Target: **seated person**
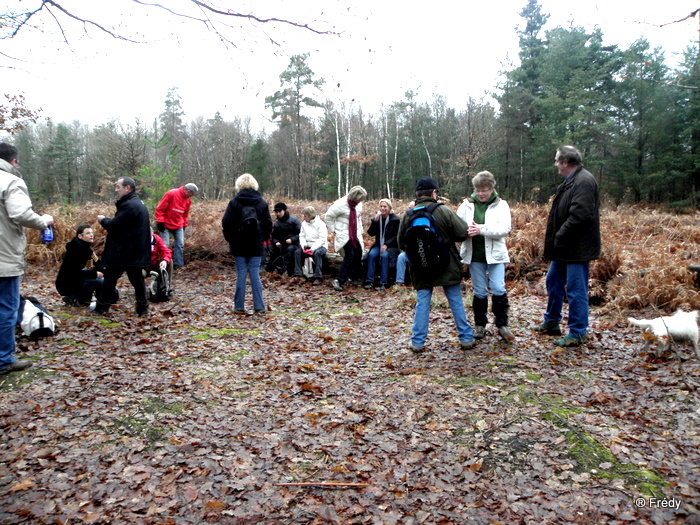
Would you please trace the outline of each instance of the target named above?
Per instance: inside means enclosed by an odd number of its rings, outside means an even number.
[[[91,302],[93,293],[99,294],[102,289],[103,283],[102,264],[94,253],[91,246],[94,241],[94,232],[91,226],[82,223],[76,230],[76,237],[66,244],[66,250],[55,283],[56,288],[65,303],[71,306],[88,306]]]
[[[168,247],[160,236],[154,234],[152,227],[151,229],[151,266],[150,270],[156,272],[160,269],[164,270],[168,270],[168,267],[172,260],[172,250]]]
[[[407,255],[405,251],[401,251],[399,255],[397,260],[396,271],[396,284],[405,284],[406,267],[409,263]]]
[[[385,198],[380,200],[378,212],[372,220],[368,230],[368,235],[376,238],[369,251],[367,259],[367,272],[365,280],[365,289],[372,289],[375,279],[375,269],[378,258],[380,263],[380,278],[378,290],[384,290],[388,284],[389,274],[390,258],[396,259],[399,251],[397,238],[400,222],[400,218],[392,212],[392,204],[390,200]]]
[[[155,235],[151,227],[151,263],[150,272],[144,271],[145,277],[150,273],[151,280],[147,287],[149,291],[149,299],[153,302],[160,302],[169,300],[172,291],[171,286],[172,262],[173,251],[167,246],[165,242],[159,235]]]
[[[315,209],[311,206],[307,206],[302,212],[303,220],[299,237],[299,246],[295,254],[295,263],[294,276],[303,276],[302,270],[305,257],[312,257],[314,264],[313,286],[322,284],[323,257],[327,253],[328,241],[328,231],[325,222],[317,215]]]
[[[294,256],[299,246],[299,236],[301,225],[299,221],[296,217],[290,216],[286,204],[281,202],[274,205],[274,212],[277,218],[273,226],[271,237],[272,237],[268,263],[266,269],[268,272],[277,271],[280,275],[287,271],[288,275],[293,275],[294,269]]]

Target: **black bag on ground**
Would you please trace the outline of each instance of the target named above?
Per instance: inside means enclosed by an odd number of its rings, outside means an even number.
[[[54,319],[37,299],[33,297],[20,296],[20,303],[18,311],[17,325],[21,330],[23,334],[31,338],[45,337],[54,335],[57,331],[56,323]]]
[[[409,219],[403,239],[404,248],[413,271],[419,276],[428,276],[440,273],[448,267],[451,255],[448,247],[440,236],[433,214],[434,210],[443,203],[433,203],[426,207],[425,206],[408,211]]]
[[[167,270],[160,269],[157,271],[151,271],[151,281],[148,289],[149,293],[149,300],[154,303],[161,302],[165,302],[170,300],[172,294],[172,290],[170,286],[170,279]]]

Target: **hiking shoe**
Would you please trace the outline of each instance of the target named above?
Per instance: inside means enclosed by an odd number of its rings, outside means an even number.
[[[507,342],[511,342],[515,339],[513,335],[507,326],[501,326],[499,327],[498,328],[498,332],[502,339]]]
[[[24,359],[20,359],[0,370],[0,375],[4,375],[8,374],[12,372],[21,371],[26,369],[32,366],[32,361]]]
[[[547,323],[543,322],[543,323],[537,325],[531,328],[534,331],[542,334],[549,335],[562,335],[561,329],[558,323]]]
[[[485,337],[485,327],[483,326],[476,326],[474,329],[474,339],[481,339]]]
[[[236,315],[240,315],[241,316],[246,315],[246,311],[244,310],[234,310],[234,314]]]
[[[373,283],[369,282],[366,282],[364,285],[364,289],[369,290],[373,288]]]
[[[410,343],[409,346],[409,350],[415,354],[423,353],[425,351],[425,347],[423,346],[420,347],[415,345],[412,343]]]
[[[381,284],[375,288],[376,291],[380,291],[381,292],[386,290],[386,286]]]
[[[572,336],[568,334],[560,339],[554,340],[554,344],[558,346],[565,347],[576,347],[586,342],[586,336]]]
[[[342,291],[343,289],[343,288],[342,284],[336,279],[332,281],[332,287],[337,291]]]
[[[322,284],[322,279],[320,278],[315,278],[312,283],[313,286],[317,286]]]
[[[266,314],[266,309],[258,309],[254,310],[254,315],[262,315]]]
[[[469,341],[462,341],[460,342],[460,346],[462,350],[470,350],[474,348],[476,344],[476,341],[477,340],[473,339]]]

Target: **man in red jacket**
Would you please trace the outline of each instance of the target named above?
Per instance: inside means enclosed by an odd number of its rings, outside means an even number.
[[[170,190],[165,194],[157,206],[155,212],[156,224],[162,238],[166,246],[170,247],[170,237],[172,233],[174,240],[173,260],[175,268],[184,266],[184,257],[183,253],[184,245],[184,230],[187,226],[191,202],[191,198],[198,192],[198,188],[194,183],[189,183],[181,187]]]

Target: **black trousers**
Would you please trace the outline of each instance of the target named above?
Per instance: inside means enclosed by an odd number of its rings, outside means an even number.
[[[134,289],[137,302],[143,302],[147,301],[146,288],[145,281],[142,268],[119,266],[111,266],[104,269],[104,281],[102,291],[98,299],[98,303],[105,305],[111,304],[112,295],[118,280],[125,271]]]
[[[339,282],[343,284],[349,279],[363,279],[362,264],[362,249],[360,246],[354,247],[350,241],[348,241],[343,248],[344,252],[344,257],[336,277]]]

